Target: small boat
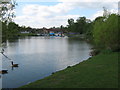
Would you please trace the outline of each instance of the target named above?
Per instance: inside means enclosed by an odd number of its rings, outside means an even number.
[[[3,74],[8,73],[8,70],[2,70],[1,69],[0,74]]]
[[[68,36],[64,36],[64,38],[68,38]]]

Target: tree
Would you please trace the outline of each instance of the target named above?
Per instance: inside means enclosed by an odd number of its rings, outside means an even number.
[[[76,24],[77,30],[80,34],[83,34],[85,32],[86,28],[86,17],[80,17],[76,20]]]
[[[72,19],[68,19],[68,30],[74,32],[75,28],[74,21],[74,19],[70,18]]]
[[[87,19],[85,18],[87,17],[79,17],[76,21],[75,23],[74,20],[75,19],[70,18],[72,19],[68,19],[68,25],[69,23],[68,28],[68,30],[72,32],[80,33],[81,34],[85,34],[88,35],[89,33],[89,36],[91,32],[90,31],[91,27],[92,28],[91,24],[92,26],[91,22],[92,24],[91,20]],[[86,33],[87,33],[87,34],[86,34]]]
[[[0,20],[3,22],[8,21],[6,22],[11,22],[13,17],[15,16],[13,10],[15,9],[15,5],[17,5],[15,1],[16,0],[3,0],[1,1],[0,2]]]
[[[60,29],[64,29],[64,26],[62,25],[61,24]]]
[[[74,19],[70,18],[72,19],[68,19],[68,23],[70,27],[71,26],[74,24]]]
[[[94,40],[96,44],[97,45],[103,47],[101,48],[105,48],[110,49],[114,51],[115,50],[119,50],[120,48],[119,43],[120,45],[119,37],[118,39],[118,34],[120,31],[120,29],[118,27],[118,18],[120,21],[120,16],[115,14],[110,14],[108,18],[104,20],[104,18],[99,18],[98,20],[98,17],[95,21],[93,32]]]
[[[15,5],[17,5],[15,1],[16,0],[1,0],[0,3],[0,20],[1,24],[0,22],[1,26],[0,29],[2,33],[2,42],[6,41],[7,37],[8,39],[8,34],[10,34],[10,36],[13,36],[11,35],[15,33],[10,33],[12,34],[9,33],[11,32],[9,27],[8,26],[11,21],[12,23],[12,18],[15,16],[13,10],[15,9]]]

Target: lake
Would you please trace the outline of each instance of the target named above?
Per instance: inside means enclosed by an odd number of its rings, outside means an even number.
[[[84,41],[83,41],[72,39],[61,37],[62,38],[49,37],[51,38],[45,37],[27,37],[16,40],[15,42],[7,42],[6,47],[4,47],[5,51],[5,55],[6,55],[14,61],[14,63],[18,63],[19,65],[19,67],[15,68],[16,67],[12,68],[11,65],[10,60],[1,55],[0,56],[1,58],[2,56],[2,68],[8,70],[8,73],[6,74],[0,74],[1,76],[0,80],[2,84],[2,88],[16,88],[29,83],[43,78],[47,76],[51,75],[52,72],[54,72],[65,69],[68,66],[72,66],[89,58],[90,57],[89,54],[91,46],[91,45]]]

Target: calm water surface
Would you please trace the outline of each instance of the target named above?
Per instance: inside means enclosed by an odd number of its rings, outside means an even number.
[[[91,46],[92,45],[90,45],[84,41],[76,40],[71,40],[68,38],[55,38],[33,37],[27,37],[23,39],[19,39],[15,42],[8,42],[6,47],[5,48],[5,54],[13,60],[14,62],[19,64],[19,67],[17,68],[11,68],[11,64],[10,61],[3,56],[2,57],[2,68],[8,70],[8,74],[1,75],[0,81],[1,79],[2,81],[2,88],[16,88],[34,81],[45,77],[51,75],[52,72],[55,72],[64,69],[68,66],[72,66],[90,57],[89,54]]]

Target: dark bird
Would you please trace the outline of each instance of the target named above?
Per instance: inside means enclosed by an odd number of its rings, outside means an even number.
[[[0,73],[3,74],[8,73],[8,70],[1,70]]]
[[[11,61],[12,67],[18,67],[18,64],[13,64],[13,61]]]

